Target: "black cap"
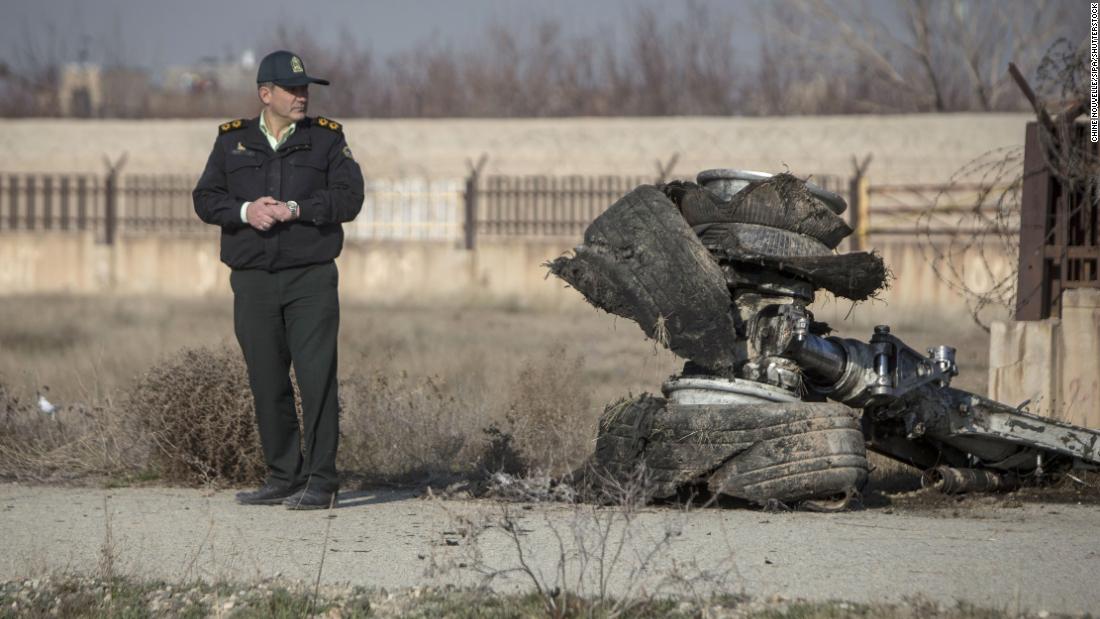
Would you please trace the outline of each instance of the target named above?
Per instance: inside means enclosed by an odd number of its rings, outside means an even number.
[[[260,61],[257,77],[257,83],[271,82],[277,85],[289,87],[300,86],[315,83],[328,86],[330,82],[327,80],[310,76],[306,73],[304,65],[299,56],[284,50],[271,52]]]

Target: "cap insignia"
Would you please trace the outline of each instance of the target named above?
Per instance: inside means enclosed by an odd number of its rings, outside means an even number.
[[[304,68],[300,59],[296,56],[291,56],[291,69],[293,73],[304,73]]]

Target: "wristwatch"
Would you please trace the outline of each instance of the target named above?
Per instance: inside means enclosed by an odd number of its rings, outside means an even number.
[[[285,203],[288,209],[289,209],[293,217],[297,218],[299,216],[299,212],[300,208],[297,202],[292,200]]]

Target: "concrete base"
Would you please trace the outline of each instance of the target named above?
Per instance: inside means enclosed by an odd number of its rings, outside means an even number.
[[[1026,408],[1031,412],[1093,429],[1100,429],[1100,289],[1076,289],[1064,291],[1062,318],[1028,322],[1005,321],[994,322],[991,327],[989,395],[992,399],[1014,406],[1030,399]]]
[[[341,274],[341,295],[347,300],[386,305],[482,304],[546,310],[590,309],[579,293],[548,274],[543,264],[569,250],[581,240],[575,237],[538,239],[482,237],[472,252],[446,241],[417,241],[347,240],[338,262]],[[229,295],[228,269],[218,261],[218,233],[212,228],[202,233],[181,235],[121,234],[113,246],[98,244],[93,232],[29,231],[3,231],[0,240],[0,295],[45,294],[127,294],[195,297]],[[876,248],[898,276],[878,301],[861,303],[854,312],[852,303],[821,293],[812,308],[818,319],[840,325],[855,317],[863,324],[889,324],[901,328],[952,321],[971,322],[965,301],[926,264],[921,245],[894,242]],[[1007,269],[1012,263],[1007,256],[984,259]]]

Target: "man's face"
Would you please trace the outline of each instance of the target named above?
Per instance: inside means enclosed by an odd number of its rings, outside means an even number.
[[[268,111],[291,122],[301,121],[306,115],[308,106],[308,85],[298,86],[283,86],[275,85],[270,88],[264,86],[259,89],[259,95]]]

